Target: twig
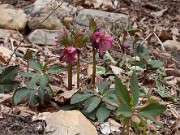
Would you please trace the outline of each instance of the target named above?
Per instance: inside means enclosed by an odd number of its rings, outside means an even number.
[[[14,50],[12,54],[11,55],[11,56],[8,61],[6,65],[6,69],[9,64],[13,56],[22,43],[34,30],[48,19],[58,8],[62,6],[63,2],[61,2],[48,16],[41,22],[35,26],[33,30],[25,37],[23,37],[23,38],[18,45]],[[69,3],[68,4],[69,6]]]
[[[165,51],[166,51],[162,42],[159,38],[155,32],[153,32],[153,33],[159,42],[164,52]]]
[[[152,33],[151,33],[139,44],[142,44],[154,34]]]

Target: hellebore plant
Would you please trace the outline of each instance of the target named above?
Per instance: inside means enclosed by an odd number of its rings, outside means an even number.
[[[78,49],[72,45],[73,46],[66,47],[63,52],[63,53],[60,57],[60,61],[67,62],[68,62],[68,89],[71,90],[72,88],[72,64],[73,64],[77,61],[78,57],[78,53],[80,53],[80,51],[78,51]]]
[[[93,58],[93,72],[91,80],[91,85],[95,85],[95,81],[96,69],[96,60],[95,56],[98,49],[99,55],[100,56],[98,57],[103,58],[104,54],[104,52],[112,48],[112,42],[114,38],[110,35],[106,34],[102,32],[98,29],[96,29],[96,24],[94,20],[92,18],[90,21],[90,27],[94,26],[94,28],[89,28],[92,30],[94,30],[90,38],[92,44]]]
[[[80,32],[77,32],[72,29],[73,30],[71,30],[64,29],[59,32],[59,36],[54,38],[56,39],[58,44],[65,46],[63,53],[60,57],[60,61],[67,62],[68,62],[68,90],[71,90],[72,88],[72,66],[77,60],[77,88],[79,88],[80,80],[80,74],[79,76],[80,70],[80,59],[79,61],[80,55],[80,50],[77,48],[81,48],[85,46],[88,40],[88,39],[87,35],[86,35],[84,30]]]

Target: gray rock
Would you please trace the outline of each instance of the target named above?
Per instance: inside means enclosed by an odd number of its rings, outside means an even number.
[[[175,40],[165,40],[167,41],[163,42],[163,45],[166,50],[170,52],[177,50],[180,50],[180,42],[179,42]]]
[[[37,29],[31,33],[28,38],[29,42],[33,44],[34,42],[34,44],[47,45],[54,45],[56,44],[55,39],[55,38],[58,34],[58,31],[56,30],[49,30],[41,29]]]
[[[114,13],[102,11],[91,9],[82,9],[79,13],[77,17],[75,19],[76,23],[82,26],[84,26],[88,27],[89,25],[89,18],[93,17],[94,18],[99,18],[97,19],[105,22],[110,25],[113,25],[111,24],[115,21],[119,21],[123,23],[127,23],[128,21],[128,16],[127,16],[123,14],[118,13]]]
[[[53,8],[56,7],[58,2],[58,4],[60,4],[62,0],[36,0],[34,4],[24,7],[24,11],[28,14],[48,14],[55,9]],[[68,3],[64,2],[63,3],[53,14],[53,15],[58,17],[59,18],[63,18],[61,17],[68,16],[74,14],[77,10],[76,8],[70,5],[68,7]]]
[[[14,30],[18,29],[20,31],[24,31],[28,20],[28,16],[24,13],[24,11],[20,9],[16,9],[12,6],[7,4],[2,4],[4,5],[0,5],[0,12],[1,10],[0,17],[0,28],[7,29],[16,29]]]
[[[51,16],[47,18],[48,15],[44,14],[46,15],[41,15],[37,17],[33,17],[28,21],[28,25],[31,30],[33,30],[35,27],[37,28],[36,29],[44,29],[55,30],[62,29],[64,27],[60,20],[55,16]],[[44,19],[45,21],[42,23],[41,23]],[[39,27],[37,27],[36,26],[37,26]]]

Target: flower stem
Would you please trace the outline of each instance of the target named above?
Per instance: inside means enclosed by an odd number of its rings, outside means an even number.
[[[72,65],[69,61],[68,64],[68,90],[72,90]]]
[[[91,85],[89,86],[94,86],[95,84],[96,70],[96,60],[95,56],[96,54],[96,50],[94,46],[93,45],[93,50],[92,48],[93,54],[93,71],[91,79]]]
[[[126,127],[127,135],[129,135],[130,131],[129,133],[129,119],[127,119],[127,123]]]
[[[80,85],[80,57],[78,53],[77,67],[77,89],[79,89]]]

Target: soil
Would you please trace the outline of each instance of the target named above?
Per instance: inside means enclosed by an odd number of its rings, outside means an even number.
[[[44,130],[44,122],[40,121],[34,122],[32,122],[32,116],[25,117],[14,114],[5,114],[4,113],[3,118],[0,119],[0,135],[38,135],[43,134]]]

